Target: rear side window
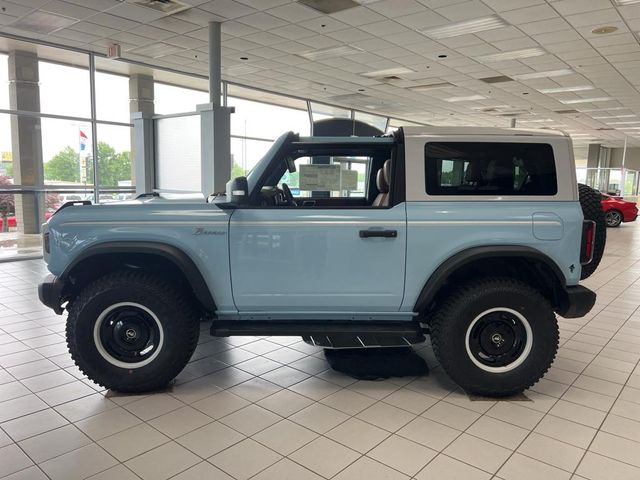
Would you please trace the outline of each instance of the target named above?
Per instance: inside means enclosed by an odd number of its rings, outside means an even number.
[[[425,145],[426,192],[430,195],[485,195],[489,196],[504,195],[524,196],[553,195],[557,194],[557,180],[553,150],[550,144],[531,143],[449,142],[430,142]]]

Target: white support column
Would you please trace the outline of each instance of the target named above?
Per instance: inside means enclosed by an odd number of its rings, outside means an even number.
[[[129,79],[129,91],[131,120],[133,124],[132,138],[133,156],[133,177],[137,194],[151,192],[155,187],[155,143],[153,119],[154,111],[154,80],[151,75],[137,74],[132,74]]]
[[[221,102],[221,24],[217,22],[209,22],[209,85],[210,103],[197,106],[201,117],[201,186],[202,192],[205,197],[212,193],[223,192],[231,174],[230,131],[230,115],[234,112],[234,107],[222,107]]]

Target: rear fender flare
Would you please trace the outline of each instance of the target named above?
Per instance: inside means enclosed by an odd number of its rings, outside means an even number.
[[[414,308],[415,313],[424,311],[435,298],[440,289],[454,272],[475,261],[483,259],[516,257],[539,261],[549,267],[562,287],[566,286],[566,278],[556,263],[547,255],[531,247],[506,245],[502,246],[487,246],[473,247],[459,252],[441,263],[425,283],[416,301]]]

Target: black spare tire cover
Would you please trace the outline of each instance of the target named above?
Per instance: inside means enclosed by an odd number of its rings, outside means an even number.
[[[593,255],[593,260],[588,264],[582,266],[581,279],[586,279],[594,273],[603,257],[606,241],[607,232],[605,214],[601,205],[601,196],[599,192],[588,186],[583,184],[578,184],[579,198],[585,220],[591,220],[596,223],[595,240]]]

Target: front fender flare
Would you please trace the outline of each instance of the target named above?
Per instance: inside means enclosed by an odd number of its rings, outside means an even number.
[[[64,281],[75,268],[86,259],[99,255],[110,254],[142,254],[159,256],[168,260],[180,269],[191,286],[196,298],[208,312],[212,312],[216,310],[214,299],[204,278],[192,258],[181,249],[172,245],[156,242],[126,241],[115,241],[95,244],[87,248],[77,255],[60,276],[60,280]]]

